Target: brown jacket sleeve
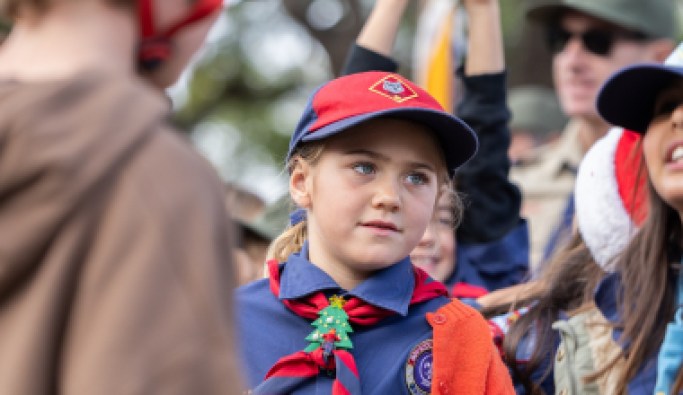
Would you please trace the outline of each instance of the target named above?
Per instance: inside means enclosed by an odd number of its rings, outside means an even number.
[[[515,394],[513,385],[507,369],[501,360],[494,346],[489,328],[485,321],[477,311],[455,299],[434,313],[427,314],[427,320],[433,328],[433,337],[434,347],[433,360],[432,395],[472,395],[481,394],[494,395]]]
[[[226,228],[228,223],[217,184],[209,172],[168,134],[158,134],[123,170],[112,189],[111,197],[103,208],[96,231],[99,235],[87,251],[73,305],[62,356],[64,392],[70,394],[114,393],[119,394],[229,394],[232,385],[239,389],[230,341],[226,328],[231,328],[229,257],[225,250],[228,244]]]

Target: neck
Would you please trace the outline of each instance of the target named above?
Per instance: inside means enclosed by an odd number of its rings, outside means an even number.
[[[579,118],[580,123],[578,137],[583,153],[587,152],[593,144],[607,133],[611,126],[599,117],[587,117],[585,118]]]
[[[10,78],[25,81],[52,80],[69,78],[89,70],[98,70],[115,73],[133,73],[135,69],[134,55],[137,42],[137,29],[133,13],[122,8],[115,8],[98,1],[68,1],[56,3],[43,14],[23,13],[17,20],[11,33],[0,49],[0,78]]]
[[[309,249],[309,261],[314,265],[318,267],[326,273],[343,289],[348,291],[353,289],[367,278],[367,276],[361,275],[358,272],[351,270],[345,266],[334,264],[327,264],[326,260],[316,257],[314,252],[312,253]]]
[[[368,272],[363,272],[358,270],[354,270],[352,266],[336,260],[319,247],[320,243],[313,239],[309,232],[308,255],[307,260],[319,268],[331,277],[339,286],[345,290],[352,290],[369,276]]]

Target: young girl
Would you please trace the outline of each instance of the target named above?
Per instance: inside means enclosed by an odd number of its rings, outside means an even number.
[[[683,342],[680,305],[683,297],[683,282],[680,265],[683,248],[683,236],[681,222],[683,218],[683,174],[681,162],[683,155],[683,67],[672,65],[652,65],[635,66],[621,70],[604,85],[598,97],[598,110],[607,121],[643,133],[642,150],[649,177],[649,216],[642,228],[616,262],[617,273],[606,278],[598,289],[598,295],[610,295],[610,300],[599,305],[606,317],[615,324],[615,334],[623,348],[625,366],[620,378],[619,394],[628,387],[628,393],[678,394],[683,388],[683,373],[680,368],[683,355],[681,348]]]
[[[440,195],[447,193],[453,172],[476,152],[477,138],[465,123],[445,112],[429,94],[400,76],[384,72],[365,72],[342,77],[325,84],[312,95],[290,143],[287,158],[291,199],[306,213],[304,218],[275,241],[275,260],[269,262],[270,277],[238,290],[238,311],[241,352],[248,384],[256,394],[313,393],[442,394],[509,393],[513,391],[506,370],[497,356],[486,324],[477,312],[456,301],[450,302],[445,288],[412,265],[408,256],[426,229]]]

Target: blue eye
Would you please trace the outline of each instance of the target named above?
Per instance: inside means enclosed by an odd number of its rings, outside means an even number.
[[[375,168],[372,164],[368,163],[358,163],[354,165],[353,164],[353,169],[357,172],[364,175],[372,174],[374,172]]]
[[[426,175],[422,173],[412,173],[407,176],[407,178],[409,183],[416,185],[424,185],[429,183],[429,177]]]

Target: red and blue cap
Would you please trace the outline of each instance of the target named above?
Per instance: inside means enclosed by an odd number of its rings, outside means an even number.
[[[602,87],[597,98],[597,108],[600,115],[610,123],[643,134],[645,133],[654,115],[654,108],[658,95],[676,81],[683,78],[683,44],[681,44],[669,56],[663,64],[648,63],[635,65],[623,68],[608,79]]]
[[[478,147],[478,141],[475,133],[465,122],[445,111],[431,95],[410,81],[396,74],[385,72],[371,71],[344,76],[330,81],[318,88],[312,95],[290,141],[287,160],[290,159],[295,149],[303,142],[320,140],[334,135],[366,121],[382,117],[409,120],[425,126],[432,130],[438,139],[445,158],[449,173],[452,177],[455,170],[474,156]]]

